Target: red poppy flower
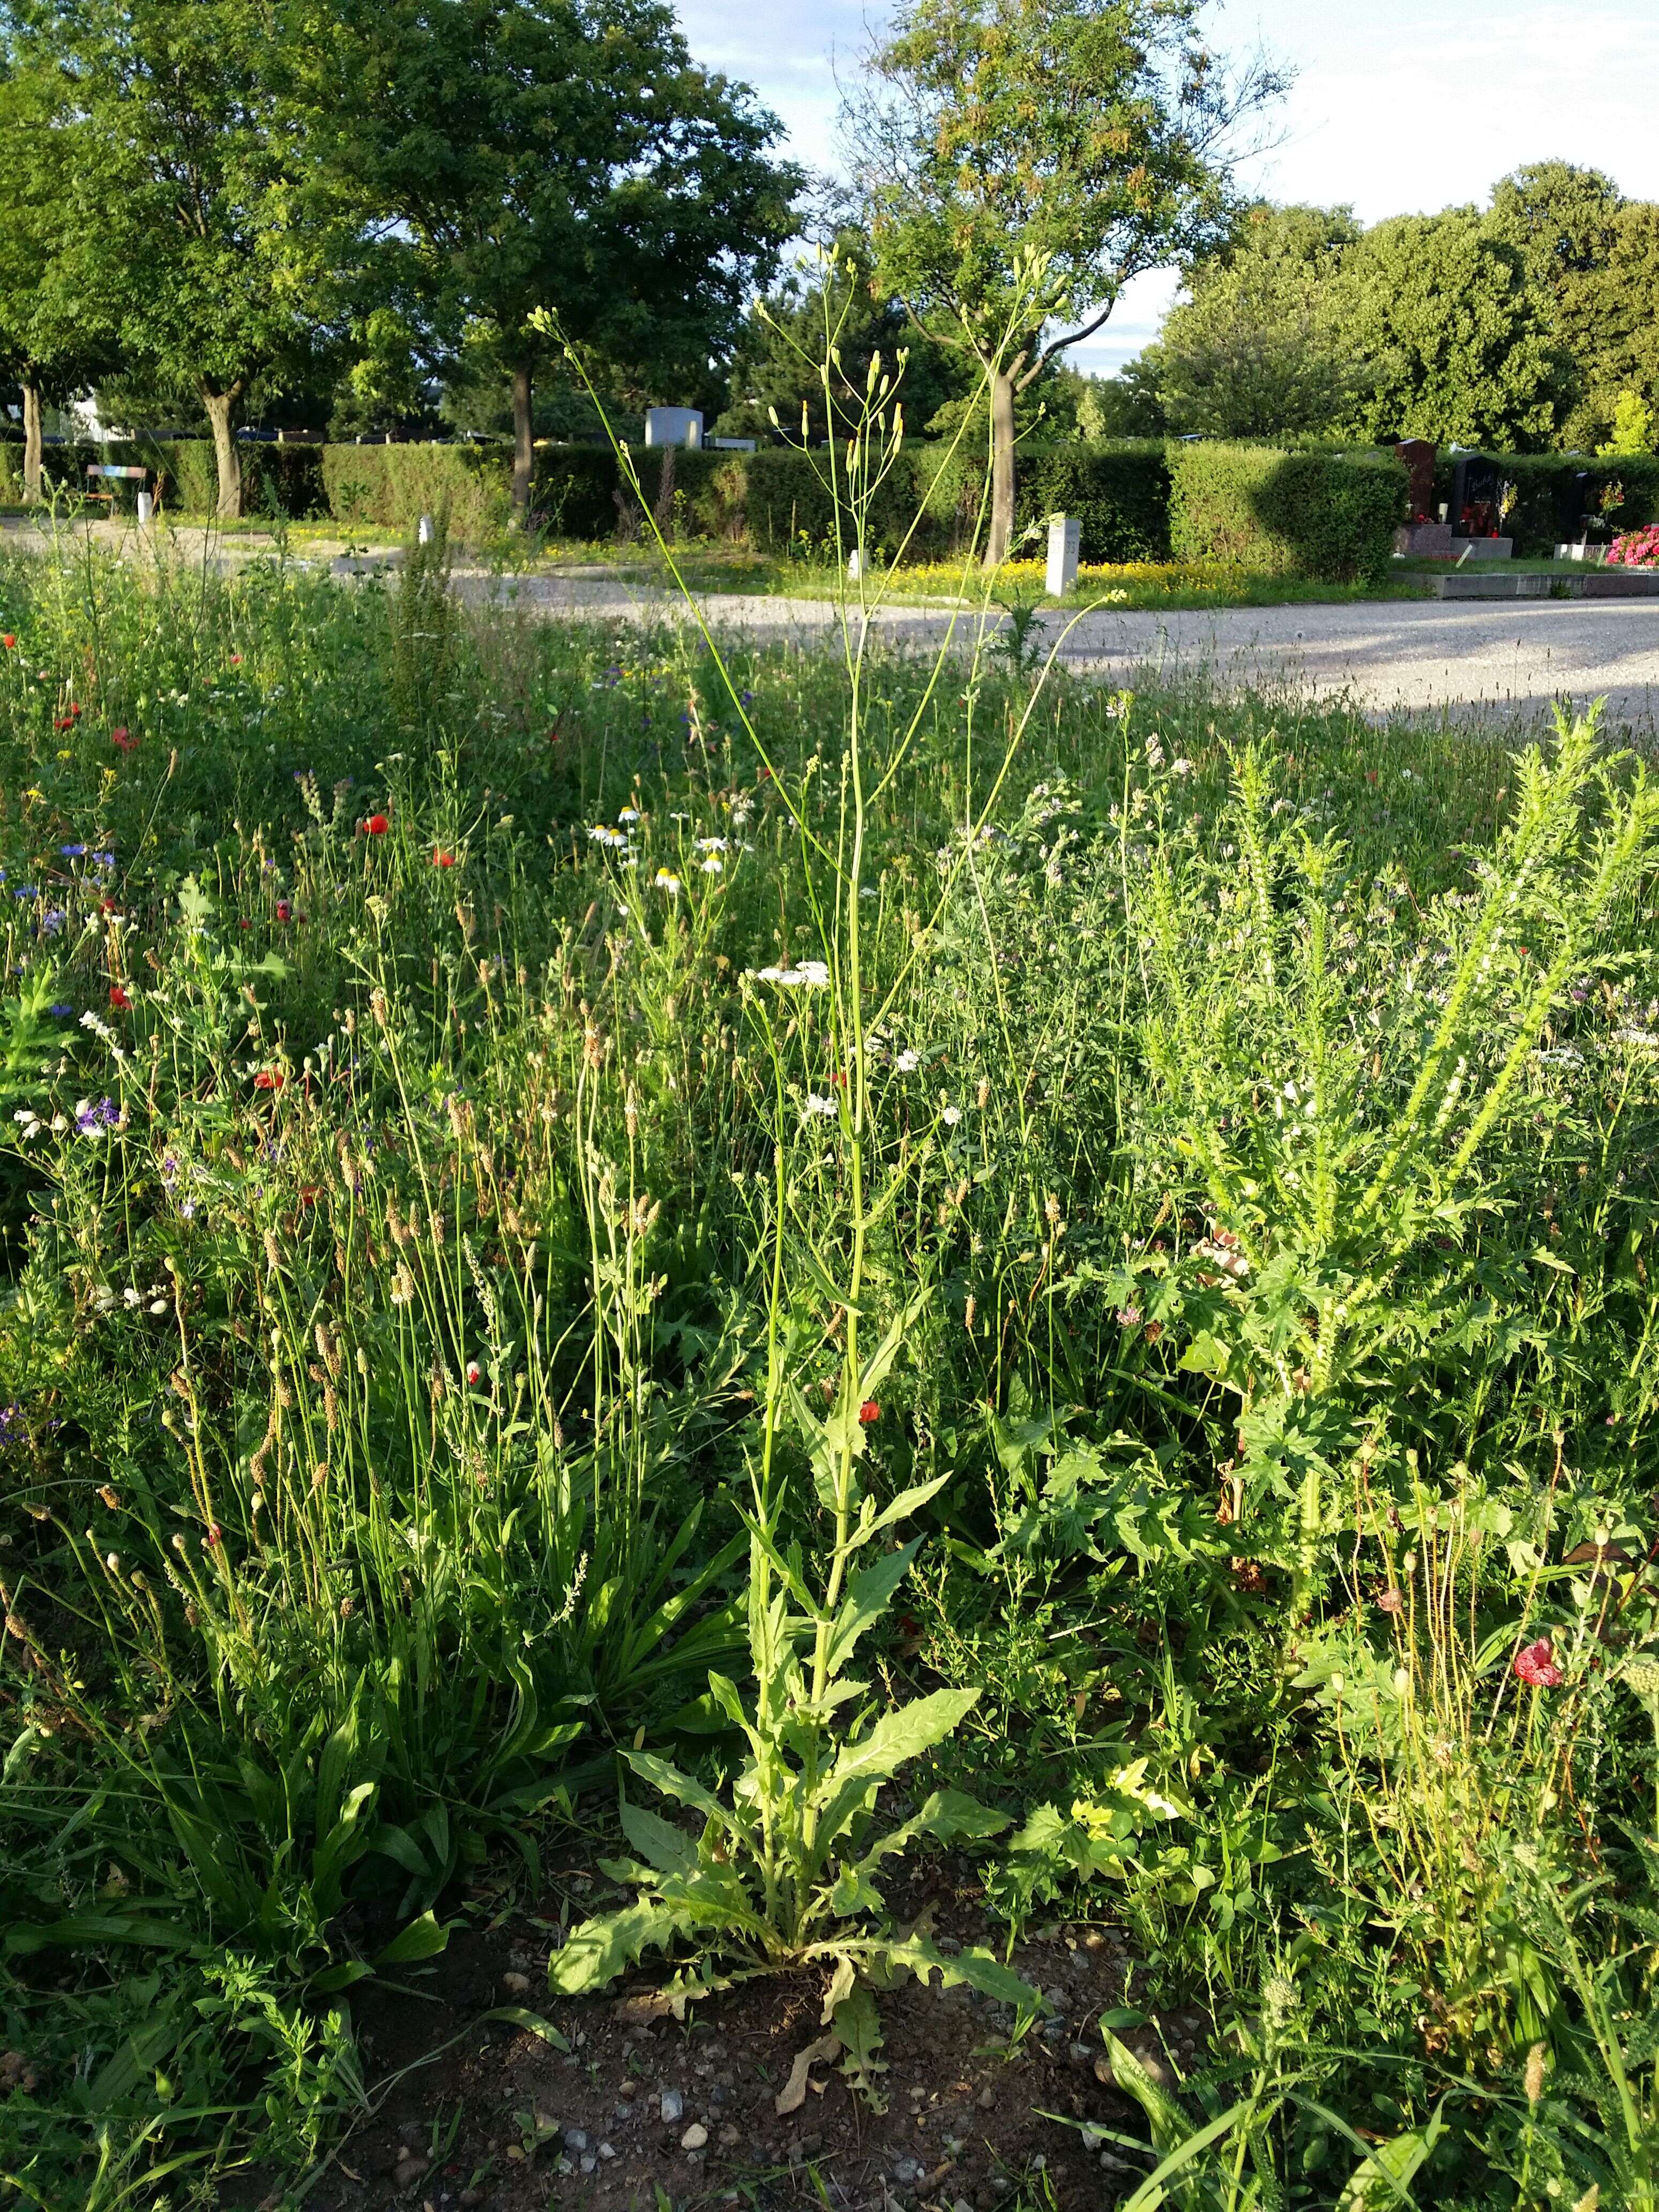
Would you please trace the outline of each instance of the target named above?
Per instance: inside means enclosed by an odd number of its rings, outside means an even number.
[[[8,651],[15,649],[16,646],[16,639],[15,634],[6,633],[0,635],[0,647]]]
[[[83,708],[80,703],[72,702],[70,705],[68,711],[71,719],[78,718],[82,714]]]
[[[482,1370],[478,1362],[470,1360],[465,1365],[465,1379],[470,1385],[476,1385],[481,1381]]]
[[[286,1078],[279,1073],[269,1070],[261,1070],[254,1076],[254,1085],[257,1089],[273,1091],[284,1087]]]
[[[301,1205],[308,1206],[313,1204],[318,1197],[319,1186],[313,1184],[307,1184],[300,1187],[298,1195]]]
[[[234,653],[229,656],[229,664],[234,666],[241,665],[243,656],[238,653]]]
[[[1512,1670],[1522,1680],[1536,1688],[1551,1688],[1560,1686],[1564,1680],[1563,1670],[1555,1663],[1552,1641],[1547,1638],[1542,1638],[1520,1650],[1514,1659]]]
[[[73,716],[54,717],[53,725],[54,731],[61,732],[71,730],[74,726]]]
[[[292,909],[290,902],[285,899],[280,899],[276,902],[276,916],[279,923],[288,923],[292,918]]]
[[[132,1003],[119,983],[110,986],[108,995],[108,1004],[117,1011],[130,1011]]]
[[[250,921],[246,918],[239,918],[238,927],[246,931],[251,926]]]
[[[862,1425],[868,1425],[878,1420],[881,1414],[881,1407],[878,1401],[871,1400],[863,1402],[859,1408],[859,1419]]]
[[[832,1087],[847,1088],[848,1079],[846,1073],[841,1070],[831,1073],[830,1079]]]
[[[367,835],[380,836],[386,833],[390,827],[389,818],[384,813],[377,813],[371,816],[364,825]]]
[[[439,850],[434,853],[433,864],[440,869],[450,869],[455,865],[454,856],[447,851]]]
[[[139,740],[132,736],[127,726],[119,726],[111,731],[111,740],[118,749],[126,751],[135,749]]]

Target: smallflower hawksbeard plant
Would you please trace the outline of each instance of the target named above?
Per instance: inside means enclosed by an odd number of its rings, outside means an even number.
[[[890,1609],[922,1541],[897,1534],[949,1480],[944,1474],[883,1500],[865,1465],[892,1413],[882,1394],[931,1295],[925,1275],[898,1290],[870,1271],[868,1241],[905,1204],[921,1156],[937,1139],[876,1125],[868,1041],[888,1020],[908,966],[883,1001],[866,1006],[865,889],[869,812],[921,740],[927,703],[876,750],[865,714],[871,600],[885,589],[866,552],[872,501],[899,458],[903,431],[893,386],[877,358],[856,428],[823,457],[809,450],[835,510],[849,703],[839,775],[846,796],[836,832],[822,836],[774,767],[714,638],[702,634],[732,707],[803,843],[803,863],[822,883],[822,955],[748,971],[744,1001],[771,1065],[773,1159],[766,1386],[750,1463],[748,1641],[755,1687],[748,1698],[726,1675],[710,1674],[711,1699],[747,1749],[729,1789],[717,1792],[657,1755],[635,1748],[623,1754],[635,1776],[696,1818],[689,1826],[624,1799],[620,1824],[635,1856],[605,1869],[636,1900],[578,1927],[549,1963],[550,1986],[568,1996],[602,1989],[652,1950],[690,1950],[672,1988],[684,1993],[786,1968],[822,1966],[827,1976],[822,2020],[863,2094],[879,2103],[870,2055],[880,2039],[873,1993],[899,1972],[975,1987],[1034,2016],[1044,2000],[982,1948],[945,1954],[924,1932],[894,1929],[881,1891],[884,1867],[925,1835],[946,1846],[983,1843],[1007,1826],[1005,1817],[949,1787],[884,1803],[902,1771],[957,1732],[980,1692],[948,1688],[892,1705],[853,1671],[864,1638]],[[786,1431],[809,1474],[820,1521],[817,1565],[784,1534],[787,1480],[776,1448]],[[830,415],[845,419],[834,353],[850,291],[827,290],[820,375]],[[1038,681],[963,837],[964,855],[989,819],[1042,688]],[[826,1346],[840,1364],[836,1381],[818,1372]],[[628,449],[617,445],[617,464],[639,491]],[[665,868],[654,881],[672,896],[683,881]],[[834,1068],[824,1089],[810,1087],[810,1069]],[[726,841],[707,837],[696,848],[714,860]],[[934,665],[936,683],[951,663],[948,636]],[[892,1315],[872,1349],[884,1301]]]

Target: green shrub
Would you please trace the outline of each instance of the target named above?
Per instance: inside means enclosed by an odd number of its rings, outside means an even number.
[[[1395,528],[1403,519],[1406,477],[1402,465],[1382,456],[1354,457],[1312,452],[1289,453],[1272,448],[1207,442],[1170,447],[1171,551],[1178,561],[1224,562],[1268,573],[1297,573],[1319,580],[1377,581],[1387,574]]]

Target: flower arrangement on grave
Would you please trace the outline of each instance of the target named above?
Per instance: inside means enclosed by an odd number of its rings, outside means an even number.
[[[1621,535],[1615,539],[1606,554],[1606,565],[1644,568],[1659,568],[1659,522]]]

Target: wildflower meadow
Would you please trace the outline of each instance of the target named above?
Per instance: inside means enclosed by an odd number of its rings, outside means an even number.
[[[1008,2208],[1651,2207],[1659,2195],[1656,1136],[1659,1135],[1658,801],[1644,762],[1582,700],[1545,732],[1387,726],[1297,698],[1101,684],[1030,654],[971,611],[935,658],[875,644],[851,585],[838,642],[756,650],[685,623],[616,630],[457,604],[441,531],[386,581],[345,587],[284,562],[125,567],[75,535],[1,567],[0,1722],[0,2203],[41,2209],[301,2204]]]

